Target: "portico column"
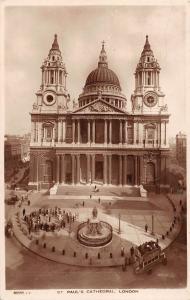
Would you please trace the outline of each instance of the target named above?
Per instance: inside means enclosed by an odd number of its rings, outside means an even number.
[[[120,120],[120,132],[119,139],[119,143],[122,144],[122,120]]]
[[[123,174],[123,184],[126,185],[127,180],[126,182],[126,177],[127,171],[126,173],[127,161],[127,157],[128,156],[124,155],[124,161]]]
[[[104,154],[104,184],[107,184],[107,156],[108,155]]]
[[[62,123],[62,141],[65,142],[65,126],[66,128],[65,120],[63,120]]]
[[[109,123],[109,142],[111,145],[112,141],[112,120],[110,120]]]
[[[65,156],[63,153],[62,157],[62,161],[61,174],[61,181],[64,185],[65,181]]]
[[[60,158],[58,154],[56,157],[56,182],[59,183],[59,179],[60,169]]]
[[[112,184],[112,155],[109,155],[109,184]]]
[[[124,138],[124,143],[127,143],[127,122],[126,120],[124,124],[125,128],[124,133],[125,131]]]
[[[88,143],[90,143],[90,127],[91,123],[90,125],[90,120],[88,120]]]
[[[72,184],[75,184],[75,178],[74,174],[75,170],[75,155],[73,154],[71,155],[72,161]]]
[[[87,178],[87,180],[86,180],[88,184],[90,180],[91,183],[91,178],[89,178],[90,176],[89,177],[90,173],[90,155],[88,154],[86,155],[87,159],[87,176],[86,174]]]
[[[92,143],[95,143],[95,120],[93,120],[92,123]]]
[[[78,135],[78,145],[80,142],[80,120],[77,121]]]
[[[138,123],[134,123],[133,127],[134,125],[134,131],[133,140],[133,144],[136,144],[137,134],[136,136],[137,132],[137,128],[136,124]]]
[[[137,160],[137,156],[135,156],[135,185],[137,185],[138,177],[138,173],[137,175],[138,169]]]
[[[91,182],[93,183],[95,179],[95,154],[92,154],[92,175]]]
[[[122,185],[122,157],[123,156],[119,155],[119,185]]]
[[[80,184],[80,154],[77,154],[77,183]]]
[[[107,144],[107,120],[104,120],[104,143]]]
[[[72,120],[72,143],[75,143],[75,120]]]

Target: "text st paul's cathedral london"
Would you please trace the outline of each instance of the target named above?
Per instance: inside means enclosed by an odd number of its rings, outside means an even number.
[[[88,75],[82,92],[78,98],[78,104],[72,104],[69,93],[66,88],[67,72],[62,57],[56,34],[53,43],[48,55],[41,66],[42,74],[41,88],[36,92],[37,98],[31,113],[30,173],[30,186],[34,188],[48,188],[54,185],[85,185],[96,184],[120,186],[131,185],[143,185],[146,189],[158,191],[165,189],[167,185],[166,170],[169,151],[168,140],[168,128],[169,116],[164,94],[161,90],[159,79],[161,69],[153,53],[147,35],[144,47],[135,71],[135,89],[131,97],[131,111],[127,111],[127,100],[122,91],[118,77],[108,66],[107,56],[103,41],[97,68]]]

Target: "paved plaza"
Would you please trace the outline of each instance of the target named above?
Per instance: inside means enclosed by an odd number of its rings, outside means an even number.
[[[138,198],[132,200],[132,196],[126,199],[122,188],[117,190],[110,188],[110,195],[104,197],[104,191],[97,193],[90,197],[87,194],[90,190],[89,186],[87,191],[83,188],[77,188],[77,199],[65,199],[63,194],[63,199],[50,196],[45,193],[33,192],[29,193],[28,198],[30,201],[30,207],[25,201],[20,208],[16,207],[15,209],[19,214],[19,223],[13,208],[9,214],[13,216],[14,230],[15,236],[21,244],[37,254],[51,260],[62,263],[79,266],[115,266],[124,264],[124,257],[121,257],[121,250],[124,249],[126,256],[130,256],[130,248],[151,240],[158,240],[162,249],[166,249],[177,236],[181,227],[181,222],[176,222],[175,226],[170,230],[175,216],[180,216],[180,207],[179,202],[181,199],[185,202],[185,195],[179,195],[175,197],[176,209],[175,214],[171,204],[165,195],[149,194],[148,198]],[[27,215],[41,208],[53,208],[57,207],[77,217],[75,221],[70,227],[69,225],[57,232],[40,232],[29,237],[24,223],[22,219],[22,213],[24,208]],[[112,242],[104,247],[92,249],[84,246],[79,243],[76,238],[76,232],[79,224],[88,220],[91,216],[93,207],[97,207],[99,220],[105,221],[111,225],[113,229],[113,237]],[[69,194],[69,188],[66,188],[66,193]],[[148,227],[147,233],[145,230],[146,223]],[[98,260],[98,252],[102,257]],[[84,258],[87,252],[88,259]],[[46,248],[42,247],[46,242]],[[55,251],[52,251],[52,247],[55,247]],[[113,194],[116,199],[117,200],[113,200]],[[112,257],[110,259],[110,253],[112,253]],[[64,255],[61,254],[64,249]],[[38,244],[35,243],[37,238]]]
[[[21,245],[16,239],[6,239],[6,289],[14,290],[15,289],[39,289],[90,288],[173,288],[183,288],[186,286],[187,266],[186,268],[187,260],[186,231],[186,223],[184,223],[182,230],[176,239],[166,251],[168,259],[168,264],[164,266],[160,264],[155,267],[151,276],[146,274],[136,275],[132,272],[130,266],[124,273],[120,267],[109,268],[105,267],[99,268],[94,267],[92,272],[92,267],[87,267],[69,266],[65,264],[59,264],[43,258],[34,254],[23,247]],[[176,271],[180,269],[180,272]]]

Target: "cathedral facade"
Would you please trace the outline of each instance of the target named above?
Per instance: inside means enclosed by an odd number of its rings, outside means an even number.
[[[160,71],[160,66],[155,58],[147,37],[144,47],[135,71],[135,89],[131,97],[132,108],[130,113],[127,109],[127,100],[121,89],[120,83],[116,74],[109,68],[104,43],[102,45],[97,68],[88,75],[84,88],[78,99],[78,103],[73,105],[66,87],[67,72],[63,61],[56,34],[52,46],[47,57],[42,64],[42,80],[40,88],[36,94],[37,98],[31,113],[30,175],[29,185],[34,188],[48,188],[55,184],[66,185],[81,185],[96,184],[122,186],[133,185],[143,185],[146,189],[159,191],[167,186],[166,172],[169,149],[168,142],[168,128],[169,116],[164,94],[161,90],[159,81]]]

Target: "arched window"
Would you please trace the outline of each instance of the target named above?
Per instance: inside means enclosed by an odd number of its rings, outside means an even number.
[[[52,123],[47,123],[43,124],[44,137],[45,141],[49,142],[52,141],[53,137],[53,131],[54,127]]]
[[[59,71],[59,84],[63,85],[62,84],[62,71]]]
[[[54,55],[52,58],[52,61],[56,60],[55,59]]]
[[[147,143],[152,144],[154,143],[155,135],[156,126],[155,125],[150,123],[150,124],[145,125],[144,130],[145,128],[144,133],[144,139],[145,139]]]
[[[152,72],[148,71],[148,85],[151,85],[151,73]]]
[[[52,69],[50,75],[51,73],[51,79],[50,83],[53,84],[54,82],[54,73]]]

